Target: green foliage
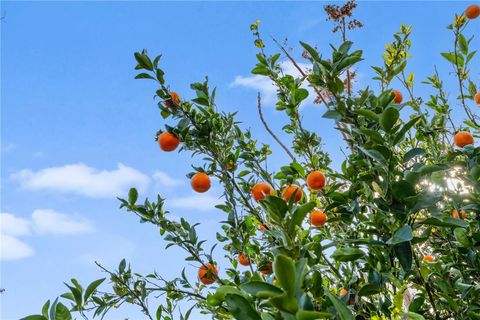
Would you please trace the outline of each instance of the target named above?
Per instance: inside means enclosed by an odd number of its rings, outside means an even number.
[[[291,148],[269,131],[288,153],[289,160],[274,173],[267,165],[271,152],[268,145],[259,143],[235,119],[235,113],[219,112],[215,100],[215,89],[210,89],[208,80],[191,84],[194,98],[174,101],[158,56],[152,60],[145,51],[135,53],[137,78],[155,80],[159,111],[168,122],[164,129],[178,136],[181,142],[181,150],[203,158],[203,166],[193,168],[194,172],[205,172],[224,186],[221,202],[216,207],[224,213],[216,245],[209,249],[196,233],[196,226],[183,219],[174,222],[164,208],[165,200],[159,194],[155,202],[147,200],[140,202],[137,190],[131,189],[126,199],[119,199],[122,208],[137,215],[141,222],[153,225],[166,242],[166,248],[177,247],[187,252],[186,261],[199,267],[218,262],[217,243],[222,246],[230,265],[224,266],[211,287],[192,280],[191,268],[183,269],[179,278],[168,280],[155,272],[144,276],[134,272],[124,259],[114,272],[98,265],[107,274],[110,290],[104,292],[104,278],[94,281],[84,289],[74,278],[66,285],[69,291],[61,296],[69,305],[69,309],[57,300],[45,304],[41,314],[23,319],[72,319],[71,313],[103,317],[109,310],[125,303],[138,306],[147,318],[160,320],[189,319],[192,308],[184,313],[177,307],[181,301],[216,319],[306,320],[320,319],[480,319],[480,148],[472,144],[458,149],[451,144],[457,129],[470,130],[475,137],[479,136],[478,116],[468,106],[478,87],[470,77],[470,63],[475,55],[473,38],[466,35],[468,22],[460,15],[449,28],[454,34],[454,47],[442,55],[454,69],[459,86],[458,100],[451,102],[437,70],[422,83],[432,87],[434,93],[422,98],[414,95],[415,76],[413,71],[407,71],[412,27],[402,25],[383,53],[383,65],[372,67],[380,88],[378,92],[367,88],[354,92],[352,86],[353,70],[363,59],[361,50],[354,50],[354,44],[346,39],[345,18],[358,26],[362,24],[348,16],[356,5],[353,1],[343,7],[327,6],[328,18],[336,23],[335,31],[342,30],[342,42],[337,46],[331,45],[331,53],[321,53],[313,46],[300,41],[304,57],[311,65],[310,70],[302,70],[286,49],[275,40],[282,52],[270,55],[266,53],[267,42],[262,39],[258,21],[250,26],[259,53],[252,73],[270,78],[277,89],[277,110],[286,114],[288,121],[282,129],[291,139]],[[316,95],[315,101],[326,106],[323,118],[331,119],[349,147],[339,172],[329,169],[330,158],[322,149],[322,141],[318,134],[303,127],[300,107],[311,93]],[[306,176],[313,170],[322,170],[328,178],[328,184],[321,190],[307,190]],[[275,190],[259,202],[252,200],[251,187],[259,181],[267,182]],[[321,207],[329,218],[322,228],[310,228],[307,221],[309,212]],[[285,201],[281,190],[294,183],[304,191],[300,202]],[[455,124],[449,114],[458,104],[465,111],[466,119],[463,124]],[[280,66],[286,58],[298,68],[300,76],[288,75]],[[394,82],[401,85],[405,102],[395,103],[391,86]],[[239,253],[248,257],[248,268],[239,267],[237,260]],[[466,212],[465,218],[453,218],[451,211]],[[424,255],[433,255],[432,263],[423,261]],[[155,299],[160,295],[165,295],[165,302]]]

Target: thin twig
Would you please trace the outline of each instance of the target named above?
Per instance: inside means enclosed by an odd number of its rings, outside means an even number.
[[[293,155],[289,150],[281,141],[270,128],[264,118],[263,113],[261,107],[261,96],[259,92],[258,94],[258,100],[257,98],[258,104],[258,111],[260,118],[261,121],[265,128],[268,132],[275,140],[285,151],[290,157],[293,161],[295,161],[295,157]]]

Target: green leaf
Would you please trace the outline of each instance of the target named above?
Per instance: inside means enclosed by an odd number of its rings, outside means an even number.
[[[342,248],[338,249],[333,253],[331,257],[336,260],[339,261],[345,261],[343,262],[350,261],[354,261],[363,257],[366,254],[361,249],[355,248]]]
[[[146,73],[141,73],[139,74],[136,76],[135,75],[135,79],[156,79],[150,75]]]
[[[90,296],[97,288],[105,279],[106,278],[104,278],[93,281],[90,285],[89,284],[85,291],[84,296],[84,301],[87,302],[87,301]]]
[[[352,111],[354,112],[353,113],[364,116],[365,117],[378,123],[379,121],[379,117],[377,114],[370,110],[366,109],[356,109]]]
[[[326,312],[322,312],[306,310],[299,310],[296,315],[296,319],[299,320],[307,320],[326,319],[331,319],[332,317],[330,313]]]
[[[380,293],[381,291],[381,290],[377,284],[370,284],[372,283],[364,285],[359,291],[358,294],[360,296],[368,296]]]
[[[333,119],[338,121],[342,119],[342,117],[341,113],[335,110],[327,110],[322,116],[322,118]]]
[[[309,53],[313,60],[318,61],[320,61],[321,60],[319,55],[317,51],[312,47],[306,43],[300,41],[301,46]]]
[[[359,150],[366,155],[371,158],[381,163],[381,164],[385,164],[386,161],[383,155],[378,151],[374,149],[367,149],[360,147],[358,147]]]
[[[469,224],[463,220],[451,218],[450,217],[441,219],[434,217],[430,217],[426,219],[417,223],[420,225],[424,224],[427,225],[442,227],[459,227],[466,228]]]
[[[259,314],[245,298],[239,295],[233,294],[227,294],[225,298],[226,303],[228,309],[234,317],[238,320],[262,320]]]
[[[138,198],[138,191],[134,188],[130,188],[128,195],[128,198],[129,204],[133,206],[134,205]]]
[[[149,58],[146,54],[137,52],[134,53],[135,58],[140,66],[145,69],[152,71],[153,69],[153,65]]]
[[[412,255],[412,250],[410,242],[403,242],[394,246],[394,248],[395,254],[399,261],[402,268],[405,272],[407,272],[411,269],[413,256]]]
[[[353,320],[355,319],[353,315],[346,305],[340,300],[327,290],[326,289],[325,293],[333,305],[337,312],[341,320]]]
[[[283,290],[275,286],[265,282],[261,281],[252,281],[239,285],[241,289],[246,292],[252,295],[263,298],[277,296],[283,294],[284,292]]]
[[[405,312],[404,315],[406,318],[406,319],[417,320],[425,320],[425,319],[422,315],[412,312]]]
[[[289,224],[289,233],[293,233],[295,230],[295,226],[300,226],[309,212],[312,211],[316,204],[316,203],[312,201],[298,207],[297,208],[292,215],[292,217]]]
[[[227,294],[238,295],[240,295],[244,297],[244,298],[248,298],[248,295],[236,287],[227,285],[223,285],[223,286],[218,287],[214,295],[218,300],[223,301],[224,301]]]
[[[56,307],[55,316],[55,318],[50,320],[71,320],[72,318],[71,314],[69,310],[66,306],[61,303],[58,303]]]
[[[276,255],[274,262],[273,267],[276,279],[277,279],[280,285],[286,292],[290,296],[294,296],[295,286],[295,276],[296,274],[295,265],[292,259],[284,255]]]
[[[390,133],[392,128],[398,120],[400,115],[398,110],[396,108],[392,107],[388,107],[388,108],[384,110],[380,117],[380,124],[382,128],[383,128],[385,132]]]
[[[278,296],[274,297],[269,300],[271,304],[279,309],[279,310],[294,314],[298,311],[298,302],[296,298],[285,293],[285,294]]]
[[[402,127],[395,136],[393,143],[394,145],[400,142],[401,142],[405,135],[418,121],[421,117],[422,116],[418,116],[411,120],[409,122],[402,126]]]
[[[425,154],[426,153],[426,149],[420,148],[412,148],[412,149],[405,153],[405,154],[403,157],[403,162],[406,163],[413,159],[414,157]]]
[[[396,231],[393,235],[386,243],[391,245],[395,245],[401,243],[412,240],[413,238],[412,229],[410,225],[404,225]]]
[[[278,222],[282,222],[283,218],[284,218],[287,211],[288,211],[288,207],[285,201],[281,198],[274,196],[267,196],[265,199],[260,202],[262,205],[266,207],[267,211],[272,218],[273,219]]]
[[[46,300],[48,301],[43,305],[42,310],[42,315],[46,318],[48,318],[48,312],[50,304],[50,300]]]
[[[465,55],[468,53],[468,43],[464,35],[460,33],[458,39],[458,45],[461,52]]]
[[[454,234],[455,238],[462,246],[467,247],[472,247],[473,245],[469,238],[468,238],[466,230],[463,228],[455,228],[454,230]]]
[[[252,69],[251,73],[253,74],[262,75],[268,76],[269,74],[269,70],[267,68],[263,67],[257,67],[253,69]]]

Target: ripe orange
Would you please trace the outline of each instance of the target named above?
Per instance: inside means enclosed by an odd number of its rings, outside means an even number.
[[[400,104],[402,102],[403,98],[402,93],[397,90],[393,89],[392,92],[394,95],[394,101],[396,104]]]
[[[454,135],[454,142],[456,146],[462,148],[467,145],[472,144],[474,143],[474,139],[472,135],[469,132],[465,131],[460,131]]]
[[[459,219],[459,215],[457,210],[455,209],[454,209],[451,214],[453,218],[458,219]],[[462,210],[460,211],[462,219],[465,219],[466,218],[466,214],[464,210]]]
[[[266,196],[270,194],[273,189],[272,188],[270,185],[264,182],[260,182],[260,183],[255,184],[252,189],[252,195],[255,201],[259,201],[265,199]]]
[[[325,182],[326,182],[325,176],[322,172],[318,171],[312,171],[307,177],[307,184],[310,189],[317,190],[321,189],[325,186]]]
[[[266,230],[266,226],[262,224],[259,228],[260,232],[261,230],[262,232]]]
[[[170,94],[170,96],[174,104],[178,105],[180,102],[180,98],[179,94],[173,91]],[[169,101],[165,101],[165,104],[167,108],[171,108],[172,107]]]
[[[158,136],[157,140],[161,149],[164,151],[169,152],[175,150],[178,146],[180,142],[179,138],[173,134],[169,132],[165,131]]]
[[[426,255],[425,257],[424,255],[423,261],[425,262],[429,262],[427,263],[433,262],[434,258],[434,257],[430,255]]]
[[[199,269],[198,274],[198,278],[203,284],[207,285],[211,284],[215,282],[217,278],[218,272],[216,268],[213,264],[209,263],[205,265],[202,265]]]
[[[325,223],[327,220],[327,216],[323,211],[317,210],[315,210],[311,212],[310,217],[311,224],[317,227],[322,227]]]
[[[238,255],[238,260],[241,265],[246,266],[250,265],[250,261],[249,257],[245,254],[242,253]]]
[[[471,6],[467,7],[465,14],[467,18],[472,19],[476,19],[480,14],[480,6],[476,5],[469,5]]]
[[[284,200],[286,201],[290,201],[290,200],[294,194],[295,193],[294,203],[299,202],[302,197],[303,192],[302,191],[300,187],[298,185],[292,184],[285,188],[282,195]]]
[[[474,100],[477,105],[480,105],[480,92],[477,92],[474,97]]]
[[[340,295],[343,296],[344,296],[348,294],[348,291],[347,290],[343,288],[342,290],[341,288]]]
[[[268,263],[264,264],[264,265],[260,267],[259,272],[265,275],[271,274],[272,272],[272,263]]]
[[[194,191],[201,193],[203,193],[209,190],[211,186],[211,182],[209,177],[206,173],[202,172],[197,172],[199,173],[194,174],[191,179],[191,185]]]

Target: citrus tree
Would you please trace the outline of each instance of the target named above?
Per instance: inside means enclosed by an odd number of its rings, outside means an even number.
[[[197,281],[192,281],[187,268],[176,279],[166,279],[156,272],[146,275],[135,273],[124,259],[114,271],[97,264],[109,276],[92,282],[84,289],[74,278],[60,299],[44,304],[41,314],[23,318],[33,320],[103,317],[110,310],[129,303],[138,306],[147,319],[189,319],[192,309],[182,312],[177,305],[189,305],[214,319],[262,320],[289,319],[480,319],[480,147],[475,147],[474,136],[479,136],[480,119],[474,110],[480,103],[480,96],[470,70],[476,51],[470,26],[480,14],[480,7],[472,4],[449,25],[453,39],[453,48],[441,54],[452,68],[459,90],[448,93],[437,70],[421,83],[432,87],[434,93],[425,97],[416,96],[414,74],[408,67],[411,27],[402,25],[383,53],[383,65],[373,67],[378,89],[354,89],[355,66],[362,61],[362,54],[347,37],[349,30],[363,27],[352,15],[357,3],[350,1],[343,6],[329,5],[324,8],[342,42],[325,54],[306,43],[299,42],[310,68],[302,69],[282,44],[275,40],[279,53],[268,53],[257,22],[251,25],[258,61],[251,73],[269,78],[277,89],[276,109],[289,117],[282,130],[291,138],[291,144],[280,140],[263,118],[260,95],[257,109],[264,126],[285,153],[285,164],[273,173],[267,165],[271,152],[268,145],[258,143],[235,119],[235,113],[225,113],[215,104],[215,89],[211,90],[207,81],[191,83],[195,98],[186,100],[168,86],[159,56],[152,58],[144,51],[135,53],[137,78],[155,80],[159,110],[168,124],[155,135],[162,151],[188,152],[203,159],[203,164],[188,174],[195,192],[208,192],[213,178],[223,186],[222,204],[215,206],[226,215],[216,236],[224,251],[209,247],[197,236],[196,227],[185,220],[172,221],[164,207],[165,200],[159,195],[156,199],[140,201],[136,189],[131,189],[126,199],[119,199],[122,207],[158,229],[169,247],[179,247],[188,253],[186,260],[198,266]],[[302,126],[301,105],[309,95],[315,95],[315,102],[325,106],[324,118],[331,119],[350,149],[338,172],[331,169],[329,155],[322,151],[320,136]],[[288,59],[298,70],[299,76],[287,74],[279,63]],[[465,117],[463,122],[455,122],[450,115],[453,108],[461,109]],[[219,254],[226,254],[228,265],[217,265]],[[392,89],[392,82],[400,85]]]

